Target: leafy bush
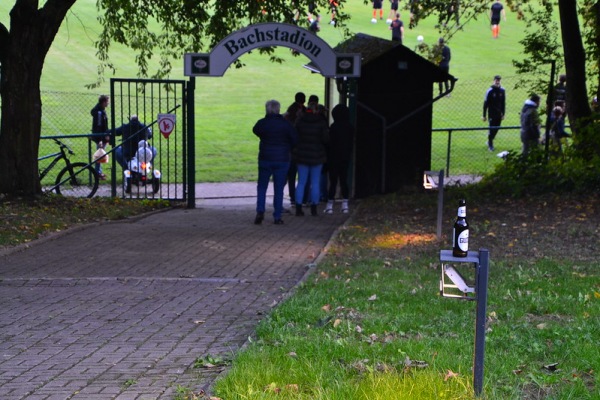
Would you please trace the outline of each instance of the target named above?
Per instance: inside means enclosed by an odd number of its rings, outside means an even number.
[[[562,152],[550,144],[547,153],[544,145],[530,152],[529,157],[523,158],[521,154],[509,153],[506,157],[504,163],[497,166],[493,173],[484,177],[477,190],[494,195],[509,195],[515,197],[547,193],[583,192],[600,192],[600,121],[593,121],[584,128],[579,130],[573,137],[572,143],[564,148]]]

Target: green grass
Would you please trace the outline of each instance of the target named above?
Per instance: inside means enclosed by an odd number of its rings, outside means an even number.
[[[197,178],[201,181],[248,181],[256,178],[256,155],[258,143],[251,131],[253,123],[264,114],[264,102],[271,98],[279,99],[284,107],[291,103],[295,92],[300,91],[322,95],[324,82],[321,76],[312,74],[301,66],[309,61],[305,56],[292,57],[288,48],[279,48],[276,54],[286,59],[285,64],[272,64],[257,52],[247,53],[240,58],[247,65],[241,69],[230,68],[222,78],[197,78],[196,118]],[[518,42],[524,35],[526,25],[507,9],[507,21],[502,23],[501,39],[491,39],[487,15],[483,14],[451,39],[449,44],[452,50],[451,73],[459,79],[451,98],[441,100],[434,105],[434,127],[484,127],[481,117],[483,95],[493,76],[499,74],[503,76],[503,85],[507,88],[508,110],[503,126],[518,126],[518,112],[528,93],[513,88],[517,78],[511,60],[523,57]],[[44,96],[44,134],[70,133],[83,133],[89,129],[89,110],[94,104],[98,94],[108,92],[108,82],[95,91],[85,90],[84,85],[95,81],[97,64],[93,44],[100,29],[96,20],[95,2],[78,0],[61,28],[47,58],[42,79],[42,90],[55,93],[70,92],[89,93],[89,99],[67,104],[54,94]],[[484,131],[454,136],[451,171],[458,173],[470,172],[477,173],[500,161],[487,153],[484,145],[485,135]],[[391,37],[388,27],[383,21],[371,24],[371,6],[358,1],[345,3],[345,10],[353,17],[349,25],[351,30],[385,38]],[[119,77],[135,77],[137,73],[132,52],[116,44],[110,52]],[[411,48],[416,45],[416,37],[423,34],[426,43],[434,44],[440,34],[434,29],[435,20],[424,20],[416,29],[406,29],[404,44]],[[434,133],[434,141],[432,169],[443,168],[445,163],[446,133]],[[499,150],[517,150],[520,145],[517,130],[501,131],[497,140]],[[328,16],[324,14],[320,36],[333,47],[343,39],[340,31],[328,24]],[[180,60],[174,60],[175,69],[174,79],[183,79],[183,53]],[[0,6],[0,21],[7,21],[10,3],[2,2]],[[408,22],[408,12],[402,9],[403,21]]]
[[[436,254],[445,243],[438,243],[432,235],[434,218],[422,217],[424,212],[435,209],[435,197],[421,195],[387,196],[365,200],[349,225],[340,231],[327,255],[308,280],[261,322],[250,344],[235,358],[231,372],[216,383],[214,395],[228,399],[473,399],[473,365],[475,310],[476,303],[439,296],[440,265]],[[600,328],[600,296],[598,264],[591,252],[581,252],[582,260],[573,263],[553,250],[559,243],[535,241],[535,245],[527,244],[537,228],[533,219],[544,225],[545,218],[522,219],[514,223],[532,227],[521,230],[503,229],[502,222],[514,220],[515,216],[537,203],[534,198],[519,210],[497,209],[493,215],[488,212],[494,206],[479,198],[478,205],[488,211],[471,210],[478,227],[472,233],[474,242],[489,244],[491,257],[487,314],[483,399],[597,399],[600,395],[600,352],[596,343]],[[508,239],[521,242],[521,251],[535,246],[535,257],[525,254],[510,257]],[[461,272],[468,277],[474,276],[471,266],[461,265]],[[497,246],[487,239],[491,234],[499,239]],[[592,225],[597,217],[592,211],[588,216]],[[447,200],[453,204],[456,196],[449,192]],[[480,218],[491,219],[485,225]]]

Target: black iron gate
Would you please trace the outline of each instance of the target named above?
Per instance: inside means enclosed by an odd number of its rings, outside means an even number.
[[[113,134],[127,132],[134,133],[128,141],[125,134],[115,136],[112,176],[112,196],[146,199],[144,198],[184,201],[190,197],[188,183],[193,174],[188,171],[189,150],[193,150],[193,142],[189,148],[188,131],[187,100],[188,82],[180,80],[127,79],[112,78],[110,85],[110,124]],[[150,153],[140,151],[133,155],[124,150],[130,147],[135,151],[139,147],[142,151],[145,144],[140,144],[138,140],[147,138],[145,145]],[[141,125],[130,123],[137,118]],[[121,158],[118,149],[124,154]]]

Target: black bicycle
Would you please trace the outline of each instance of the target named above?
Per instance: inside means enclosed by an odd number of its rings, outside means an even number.
[[[97,190],[99,185],[99,177],[92,165],[82,162],[71,162],[68,156],[75,154],[69,146],[57,139],[53,139],[59,147],[59,152],[51,154],[38,158],[38,161],[54,158],[47,167],[40,171],[40,182],[51,171],[60,160],[64,160],[66,165],[57,175],[54,186],[47,188],[47,191],[54,191],[59,195],[78,197],[85,197],[89,198],[93,197]]]

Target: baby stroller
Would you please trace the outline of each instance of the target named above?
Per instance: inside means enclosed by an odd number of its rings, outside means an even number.
[[[158,169],[154,168],[151,162],[154,156],[151,146],[144,140],[141,140],[138,144],[138,149],[132,159],[127,164],[128,168],[124,171],[125,189],[125,193],[131,193],[132,185],[140,186],[151,186],[153,193],[157,193],[160,189],[161,179],[161,173]]]

